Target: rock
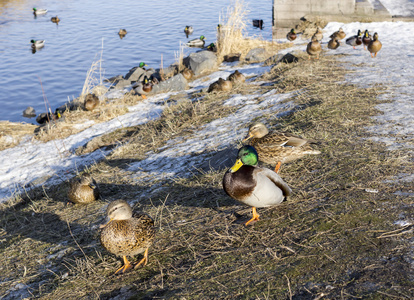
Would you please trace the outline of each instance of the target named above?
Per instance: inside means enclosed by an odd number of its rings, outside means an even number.
[[[265,60],[270,56],[264,48],[256,48],[251,50],[246,54],[245,60],[252,63],[257,62],[261,62]]]
[[[158,93],[175,91],[179,91],[187,89],[188,85],[187,81],[181,73],[180,73],[164,81],[159,82],[159,83],[154,85],[150,94],[154,94]]]
[[[284,55],[278,54],[273,56],[267,59],[264,63],[268,65],[276,64],[281,62],[284,63],[291,63],[296,62],[298,61],[298,57],[297,57],[291,53],[288,53]]]
[[[162,69],[162,71],[157,69],[157,73],[161,75],[163,75],[164,78],[168,78],[173,76],[177,74],[178,72],[178,66],[177,64],[173,64],[166,68]],[[160,77],[161,79],[161,76]]]
[[[113,83],[120,80],[120,79],[124,79],[123,75],[118,75],[113,77],[112,77],[108,79],[105,79],[104,82],[108,82]]]
[[[29,106],[23,111],[23,116],[29,118],[35,117],[36,115],[35,109],[33,107]]]
[[[213,69],[217,68],[217,60],[216,56],[213,52],[205,50],[204,51],[194,52],[196,53],[191,53],[188,57],[184,58],[183,62],[186,67],[192,70],[196,76]]]
[[[239,61],[240,59],[241,54],[239,53],[230,53],[232,54],[225,55],[223,59],[225,60],[223,61],[230,62]]]
[[[125,75],[124,79],[131,81],[138,81],[141,76],[147,71],[142,68],[138,67],[133,67],[135,68],[130,69],[128,73]]]
[[[115,82],[114,83],[114,88],[117,89],[124,89],[124,88],[129,86],[131,85],[131,81],[129,80],[124,79],[120,79]]]

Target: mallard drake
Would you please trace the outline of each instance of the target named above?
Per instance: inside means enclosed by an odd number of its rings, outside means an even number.
[[[53,23],[59,23],[60,22],[60,18],[59,20],[58,16],[54,16],[56,17],[52,17],[51,20]]]
[[[203,35],[201,35],[200,38],[195,39],[188,41],[186,45],[192,47],[204,47],[205,41],[205,36]]]
[[[368,30],[365,30],[364,34],[362,38],[362,42],[364,47],[364,50],[366,50],[366,46],[368,46],[368,44],[372,41],[372,37],[371,34],[369,34]]]
[[[297,38],[297,35],[294,29],[292,28],[290,32],[288,32],[286,38],[288,39],[286,40],[293,41]]]
[[[254,27],[257,27],[261,29],[263,28],[263,25],[264,23],[262,19],[253,19],[252,22]]]
[[[181,72],[185,79],[187,80],[191,80],[194,75],[194,72],[190,69],[186,68]]]
[[[336,50],[334,49],[336,49],[340,46],[340,42],[339,42],[338,38],[331,38],[329,42],[328,43],[327,47],[330,49]]]
[[[276,165],[275,171],[278,172],[281,164],[300,158],[308,154],[320,154],[320,151],[314,150],[309,144],[316,144],[317,141],[305,139],[289,133],[279,132],[274,132],[270,133],[266,126],[263,123],[257,122],[252,124],[249,128],[248,134],[243,141],[254,147],[259,155],[259,160],[270,165]]]
[[[339,30],[333,33],[330,37],[332,39],[342,40],[343,39],[346,37],[346,33],[344,32],[342,28],[339,29]]]
[[[209,44],[206,48],[208,48],[206,49],[213,52],[217,52],[217,48],[215,44],[213,43]]]
[[[208,93],[212,92],[229,91],[232,89],[232,82],[229,80],[224,80],[223,78],[219,78],[218,80],[210,85],[208,91],[207,91]]]
[[[38,49],[44,47],[45,41],[46,40],[33,40],[33,39],[29,42],[31,42],[31,45],[32,49]]]
[[[376,31],[373,36],[373,40],[369,43],[367,47],[369,52],[371,53],[371,57],[376,57],[377,53],[379,52],[382,47],[382,43],[378,40],[378,34]],[[373,55],[374,54],[376,55]]]
[[[57,121],[58,119],[62,119],[62,113],[60,110],[56,109],[54,114],[51,111],[47,113],[41,113],[36,117],[36,121],[40,124],[44,124],[49,122],[52,121]]]
[[[144,258],[135,265],[135,269],[141,265],[145,266],[148,261],[148,250],[154,241],[155,231],[154,222],[152,218],[145,214],[141,213],[133,213],[133,212],[129,204],[123,200],[117,200],[110,203],[106,210],[106,214],[109,220],[105,225],[101,225],[102,230],[100,234],[100,241],[102,246],[109,252],[115,255],[123,258],[124,265],[115,272],[114,274],[123,273],[132,268],[133,265],[128,261],[127,256],[132,257],[139,254],[144,253]]]
[[[185,26],[184,31],[187,35],[192,34],[194,30],[193,31],[193,26]]]
[[[291,194],[291,189],[282,179],[277,173],[269,169],[257,167],[258,159],[258,155],[253,146],[244,146],[239,149],[237,159],[235,163],[225,174],[223,178],[223,187],[225,192],[232,198],[252,207],[252,211],[253,215],[252,219],[245,223],[246,226],[253,222],[259,220],[259,215],[256,210],[257,207],[266,207],[280,204],[285,198]]]
[[[307,45],[306,52],[307,52],[309,56],[309,61],[311,58],[311,56],[316,56],[316,59],[319,59],[319,56],[322,50],[321,44],[320,43],[315,35],[312,38],[311,43],[310,41]]]
[[[98,97],[96,95],[92,94],[89,94],[85,96],[84,106],[87,111],[91,111],[98,106],[100,102]]]
[[[140,68],[144,70],[145,70],[145,67],[148,66],[146,63],[142,62],[140,62],[139,67]]]
[[[232,82],[233,83],[241,83],[245,82],[245,75],[241,73],[237,70],[236,71],[229,75],[228,80]]]
[[[319,27],[317,27],[317,29],[312,38],[314,37],[316,38],[318,42],[322,41],[323,37],[323,32],[321,28]]]
[[[90,203],[97,200],[100,194],[99,189],[96,182],[90,174],[83,174],[82,176],[76,177],[70,181],[70,187],[68,193],[68,197],[71,202],[79,204],[85,204]]]
[[[355,35],[346,39],[346,44],[353,46],[354,49],[356,49],[355,47],[360,45],[362,44],[361,31],[362,30],[358,30],[358,31],[357,35]]]
[[[48,10],[46,9],[38,9],[34,7],[33,8],[33,12],[35,15],[39,15],[46,14]]]
[[[152,91],[153,84],[146,75],[144,78],[142,82],[137,82],[139,83],[134,84],[132,88],[140,95],[145,99],[147,98],[146,95],[147,94]]]
[[[118,35],[119,35],[121,39],[127,34],[127,30],[125,29],[120,29],[118,33]]]

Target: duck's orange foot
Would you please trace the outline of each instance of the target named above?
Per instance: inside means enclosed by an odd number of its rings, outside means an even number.
[[[133,267],[131,263],[127,260],[126,256],[123,256],[124,264],[124,265],[115,272],[115,274],[124,273]]]
[[[147,96],[142,94],[141,96],[143,99],[147,99]]]
[[[146,266],[146,265],[148,261],[148,248],[147,248],[144,253],[144,255],[143,259],[138,262],[135,266],[134,269],[135,269],[142,265],[142,266]]]
[[[252,209],[253,216],[252,219],[250,219],[247,223],[246,221],[245,226],[250,225],[252,225],[259,220],[259,214],[257,214],[256,209],[254,206]]]
[[[274,170],[277,174],[280,170],[281,164],[281,161],[279,161],[276,165]]]

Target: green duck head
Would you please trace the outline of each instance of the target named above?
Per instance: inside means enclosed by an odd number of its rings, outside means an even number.
[[[30,41],[33,45],[36,41],[32,39],[32,40]]]
[[[140,62],[139,67],[142,68],[146,66],[148,65],[143,62]]]
[[[359,37],[361,34],[362,33],[361,30],[358,30],[357,36]]]
[[[253,166],[257,165],[258,161],[258,155],[254,147],[247,145],[239,149],[237,159],[235,163],[231,169],[230,167],[230,172],[234,173],[235,172],[242,166],[244,165],[249,166]]]
[[[290,33],[295,34],[296,34],[295,30],[292,28],[290,32]]]
[[[204,40],[205,38],[204,34],[203,36],[202,34],[200,37],[200,40]]]

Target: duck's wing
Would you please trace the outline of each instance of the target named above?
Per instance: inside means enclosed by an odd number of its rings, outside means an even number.
[[[257,172],[259,172],[269,178],[276,186],[282,190],[284,196],[286,197],[291,195],[292,194],[292,190],[291,189],[283,179],[275,172],[267,168],[257,168]]]

